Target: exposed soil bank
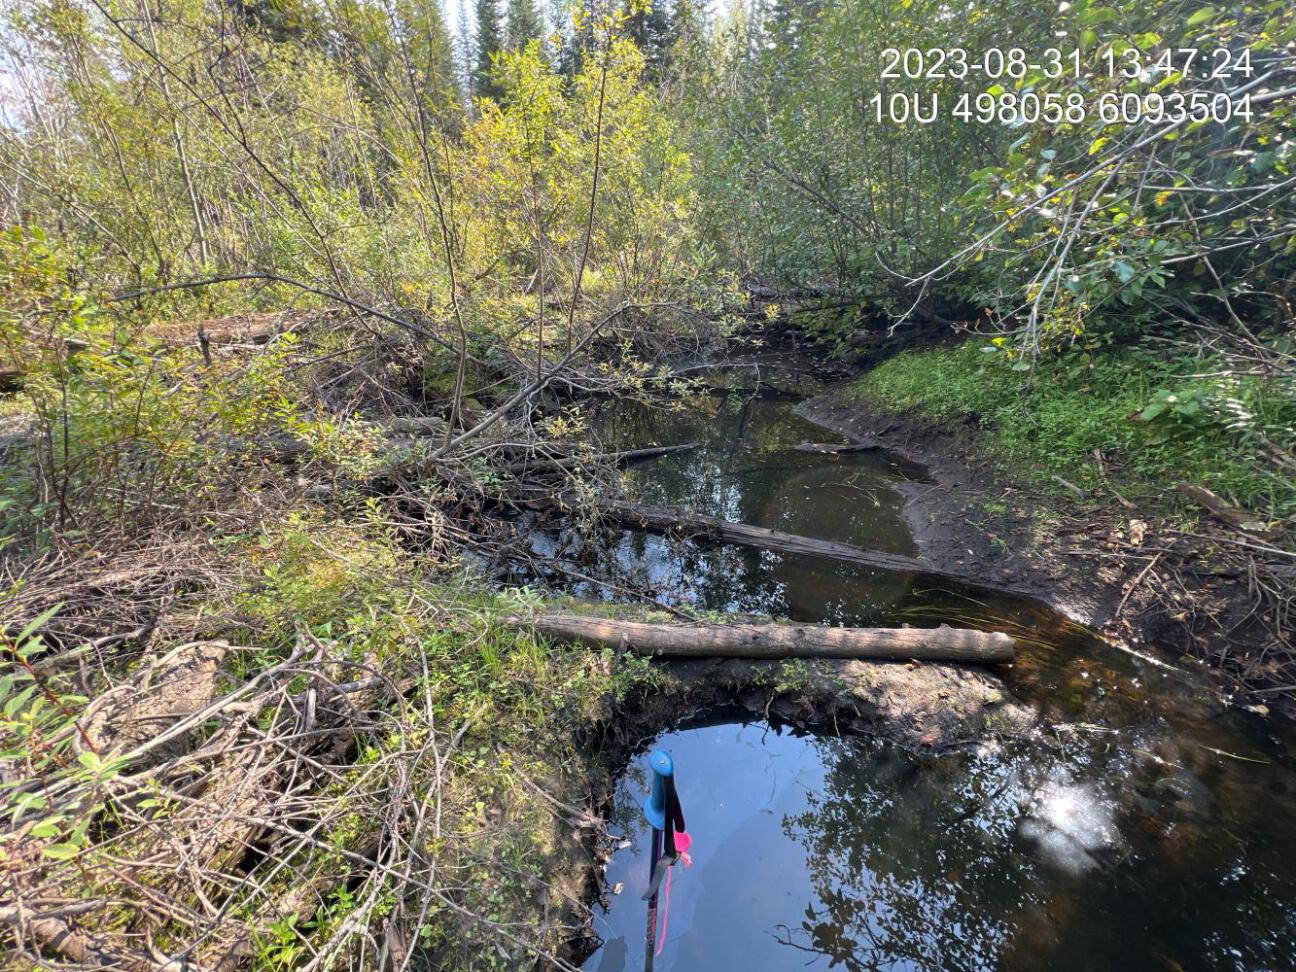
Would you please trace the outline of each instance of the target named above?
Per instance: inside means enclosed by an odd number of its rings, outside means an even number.
[[[884,448],[927,469],[931,483],[901,483],[898,488],[906,497],[904,516],[924,559],[941,569],[1039,598],[1079,623],[1096,627],[1113,614],[1120,598],[1118,572],[1094,572],[1094,562],[1061,552],[1035,515],[1040,499],[999,482],[990,463],[977,458],[975,436],[966,429],[939,427],[918,415],[878,413],[840,390],[806,400],[794,410],[803,417],[862,444]]]
[[[1035,718],[1029,708],[1015,701],[993,670],[935,664],[818,660],[756,661],[740,659],[710,659],[697,661],[655,662],[655,686],[638,699],[627,701],[599,732],[601,745],[632,748],[670,728],[720,709],[744,710],[756,719],[772,718],[800,729],[872,735],[912,749],[941,749],[976,740],[990,733],[1023,733]]]
[[[1156,539],[1159,521],[1154,512],[1128,508],[1116,497],[1099,503],[1060,499],[1014,483],[981,452],[978,430],[971,425],[941,424],[918,414],[881,412],[850,395],[850,384],[798,404],[798,415],[862,444],[884,448],[928,469],[931,484],[904,484],[900,488],[906,499],[904,514],[922,556],[939,569],[1036,597],[1075,621],[1122,642],[1154,645],[1165,658],[1181,665],[1228,651],[1229,635],[1250,610],[1246,587],[1227,577],[1196,575],[1189,583],[1157,574]],[[1223,684],[1226,680],[1220,671],[1209,670]]]

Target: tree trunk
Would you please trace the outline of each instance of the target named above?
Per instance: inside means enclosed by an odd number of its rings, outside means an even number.
[[[818,557],[888,570],[915,573],[966,583],[968,579],[940,570],[925,562],[905,556],[866,550],[844,543],[817,539],[671,508],[643,506],[623,501],[607,500],[599,503],[600,511],[625,524],[656,532],[671,533],[683,532],[725,542],[771,550],[787,554]]]
[[[656,624],[577,615],[542,615],[534,620],[536,630],[555,639],[628,649],[643,655],[688,658],[723,657],[770,659],[795,657],[995,663],[1014,660],[1016,640],[1006,633],[940,627],[933,629],[903,628],[851,628],[779,623],[736,623]]]
[[[654,447],[586,456],[580,456],[533,458],[516,461],[505,466],[504,470],[512,474],[552,472],[559,472],[580,466],[586,466],[599,462],[621,464],[659,457],[697,448],[699,443]]]
[[[793,447],[798,451],[811,453],[830,454],[845,454],[875,451],[879,449],[878,445],[867,443],[857,443],[839,444],[803,442]]]

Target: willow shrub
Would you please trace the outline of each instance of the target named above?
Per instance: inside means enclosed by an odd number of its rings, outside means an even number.
[[[104,528],[127,530],[143,527],[168,511],[216,508],[218,490],[228,481],[233,452],[267,433],[291,427],[299,408],[292,403],[285,362],[293,344],[283,340],[246,362],[217,356],[207,363],[196,346],[172,347],[150,337],[146,328],[101,308],[92,292],[75,282],[65,253],[36,228],[10,228],[0,238],[0,347],[9,364],[22,372],[22,388],[11,408],[20,429],[1,485],[6,505],[5,529],[9,534],[54,529],[62,542],[94,541]]]

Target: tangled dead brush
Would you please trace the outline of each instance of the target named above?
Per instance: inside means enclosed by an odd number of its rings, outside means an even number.
[[[578,930],[576,894],[549,884],[535,860],[572,854],[570,820],[561,824],[553,806],[482,787],[486,772],[498,777],[502,764],[481,758],[499,739],[497,723],[511,717],[496,690],[469,692],[477,672],[444,673],[453,656],[432,657],[426,639],[401,652],[376,647],[358,653],[356,640],[324,641],[301,627],[284,657],[224,640],[196,640],[148,656],[112,677],[93,679],[98,690],[91,702],[69,690],[76,678],[61,665],[47,665],[37,628],[6,647],[16,672],[0,681],[5,747],[1,928],[12,958],[30,968],[77,967],[142,970],[270,968],[408,968],[417,955],[460,967],[516,966],[538,960],[566,969],[560,946]],[[460,627],[454,652],[473,651],[499,636],[471,610],[456,621],[438,612],[438,623]],[[510,877],[500,850],[504,844],[531,850],[507,859],[529,865]],[[489,964],[463,956],[485,947]],[[482,796],[494,797],[492,813],[482,812]]]
[[[579,933],[585,869],[592,816],[563,793],[581,758],[571,735],[606,691],[607,674],[590,658],[566,659],[496,620],[509,615],[462,572],[462,551],[516,558],[530,555],[492,539],[488,509],[539,495],[592,495],[616,468],[563,409],[562,388],[611,390],[627,379],[593,354],[633,308],[619,304],[546,360],[495,354],[493,370],[463,351],[447,360],[443,341],[409,318],[346,303],[361,321],[330,311],[162,328],[105,310],[74,286],[55,249],[21,234],[6,236],[20,286],[6,296],[5,341],[23,352],[18,395],[3,402],[25,421],[0,470],[0,875],[0,943],[19,966],[134,969],[515,968],[535,962],[568,969],[563,943]],[[449,359],[455,380],[449,400],[434,386]]]

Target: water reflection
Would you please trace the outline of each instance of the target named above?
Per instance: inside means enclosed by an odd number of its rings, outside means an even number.
[[[643,503],[676,507],[733,520],[910,556],[917,552],[902,516],[903,499],[894,487],[918,473],[880,453],[823,454],[796,450],[796,445],[832,437],[794,414],[789,402],[726,396],[695,399],[665,407],[621,401],[595,414],[595,425],[609,450],[696,441],[701,447],[627,469],[625,485]],[[845,624],[881,623],[910,602],[914,577],[806,557],[787,557],[767,551],[655,536],[627,529],[593,536],[573,527],[537,530],[535,518],[523,517],[513,525],[532,551],[592,579],[566,584],[577,597],[622,600],[625,586],[634,586],[665,603]]]
[[[1131,787],[1125,747],[1066,746],[1060,751],[990,744],[968,753],[922,758],[870,740],[799,737],[756,725],[725,725],[673,732],[655,742],[675,756],[681,794],[695,844],[696,866],[674,878],[666,946],[656,968],[670,970],[839,968],[855,972],[880,969],[1261,969],[1289,967],[1296,896],[1296,841],[1261,804],[1238,804],[1186,826],[1172,805],[1147,806]],[[636,809],[646,782],[627,777],[616,799],[632,846],[615,856],[607,878],[625,888],[594,927],[609,943],[586,967],[606,971],[642,968],[644,948],[645,827]],[[1190,825],[1191,840],[1176,836]]]
[[[919,969],[1296,969],[1296,773],[1296,741],[1261,721],[1218,704],[1197,681],[1146,664],[1107,645],[1035,602],[984,589],[935,587],[921,578],[728,546],[676,541],[632,531],[592,539],[574,530],[544,531],[518,524],[536,551],[576,566],[592,580],[569,586],[581,595],[619,600],[624,594],[598,578],[635,582],[667,602],[841,624],[952,622],[1012,631],[1026,640],[1015,663],[1001,670],[1013,693],[1040,712],[1039,738],[985,742],[973,751],[922,758],[871,741],[795,737],[756,726],[712,726],[668,735],[659,742],[675,753],[698,864],[674,883],[666,947],[658,970]],[[631,469],[628,484],[649,501],[895,553],[914,553],[895,484],[921,474],[878,453],[830,455],[797,451],[798,442],[826,440],[823,432],[794,416],[786,401],[728,395],[663,410],[619,402],[595,418],[608,445],[618,448],[697,441],[704,447]],[[595,925],[607,943],[586,967],[606,972],[643,968],[646,861],[639,803],[647,783],[631,771],[621,783],[617,820],[634,843],[614,858],[607,877],[625,888]]]
[[[1118,845],[1120,837],[1114,823],[1112,803],[1101,797],[1093,785],[1056,782],[1049,782],[1032,795],[1028,815],[1019,826],[1019,833],[1035,842],[1039,847],[1043,857],[1062,869],[1077,874],[1101,866],[1100,853]]]

